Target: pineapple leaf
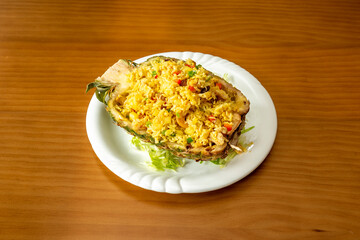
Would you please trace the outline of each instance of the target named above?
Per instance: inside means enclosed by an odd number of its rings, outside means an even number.
[[[97,82],[92,82],[88,84],[86,88],[86,92],[84,93],[86,93],[91,89],[96,87],[100,84]]]
[[[99,101],[105,104],[107,104],[106,98],[109,93],[109,89],[111,88],[97,88],[96,92],[96,96]]]
[[[86,92],[87,93],[90,89],[95,88],[97,89],[95,91],[97,99],[101,102],[105,104],[107,104],[107,98],[106,98],[109,94],[109,89],[110,91],[112,87],[110,86],[104,85],[97,81],[90,83],[87,85]]]

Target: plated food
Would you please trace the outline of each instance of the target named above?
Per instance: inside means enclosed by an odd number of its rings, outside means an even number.
[[[237,154],[230,147],[226,158],[207,161],[196,161],[189,159],[182,159],[183,165],[178,164],[178,168],[170,168],[167,164],[164,172],[155,167],[152,157],[156,157],[160,162],[169,156],[170,151],[156,147],[156,145],[142,140],[129,134],[122,128],[118,127],[110,117],[103,104],[97,98],[110,100],[106,93],[108,87],[96,89],[97,97],[95,93],[89,103],[86,116],[86,130],[91,145],[99,160],[112,172],[124,180],[139,187],[159,192],[174,193],[199,193],[219,189],[234,183],[245,177],[254,170],[264,161],[274,142],[277,130],[277,120],[275,107],[269,94],[256,78],[243,68],[223,58],[197,52],[166,52],[148,56],[135,60],[138,65],[155,56],[165,56],[169,58],[184,59],[193,59],[197,64],[201,64],[207,69],[220,76],[242,91],[251,102],[251,110],[246,115],[246,124],[242,131],[240,138],[241,144],[252,143],[251,148],[241,154]],[[134,139],[150,149],[151,153],[142,152],[133,147]],[[221,168],[213,163],[220,163]],[[176,169],[175,172],[169,169]],[[249,131],[254,126],[253,130]],[[232,160],[228,161],[233,156]]]
[[[179,157],[203,161],[225,158],[231,149],[241,152],[242,148],[237,144],[245,123],[245,118],[250,108],[249,100],[237,89],[222,78],[207,70],[190,59],[184,60],[160,56],[155,56],[142,63],[138,64],[129,60],[120,60],[112,66],[100,77],[88,85],[87,89],[96,88],[97,98],[106,105],[106,109],[115,122],[120,126],[143,141],[151,143],[160,148],[169,150],[172,154]]]

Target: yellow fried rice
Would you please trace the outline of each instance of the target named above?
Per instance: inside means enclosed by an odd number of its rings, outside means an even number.
[[[144,63],[139,65],[135,70],[130,72],[127,76],[127,80],[130,86],[126,92],[117,97],[118,107],[120,114],[130,120],[135,131],[143,129],[154,138],[156,143],[163,142],[169,142],[179,144],[184,146],[190,144],[193,148],[211,146],[215,144],[220,145],[229,140],[225,138],[218,138],[219,133],[226,134],[233,121],[233,114],[243,107],[240,102],[235,102],[235,93],[230,93],[223,90],[221,84],[217,82],[218,77],[208,71],[200,65],[195,65],[195,62],[189,59],[185,61],[155,57]]]

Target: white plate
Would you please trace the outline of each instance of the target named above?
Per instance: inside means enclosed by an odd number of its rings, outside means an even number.
[[[194,161],[187,160],[186,166],[175,171],[167,171],[163,172],[157,171],[147,165],[149,158],[148,154],[137,150],[130,143],[132,136],[122,129],[114,124],[105,109],[103,104],[98,101],[94,94],[89,105],[86,118],[86,127],[89,140],[98,158],[114,173],[123,179],[137,186],[154,191],[172,193],[196,193],[210,191],[222,188],[234,183],[245,177],[260,165],[269,153],[276,137],[277,125],[277,118],[275,108],[271,98],[259,81],[244,69],[233,63],[218,57],[206,54],[189,52],[169,52],[156,54],[139,59],[134,62],[140,63],[155,55],[161,55],[185,60],[190,58],[207,69],[221,76],[227,72],[229,81],[240,90],[250,101],[250,110],[248,114],[246,127],[255,126],[253,130],[246,133],[246,139],[254,143],[251,151],[238,155],[224,168],[209,162],[198,163]]]

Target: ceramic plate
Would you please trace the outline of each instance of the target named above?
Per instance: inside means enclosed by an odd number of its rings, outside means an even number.
[[[244,94],[250,101],[250,110],[246,117],[247,121],[245,128],[253,126],[256,127],[242,136],[249,142],[253,142],[253,146],[250,151],[237,155],[227,166],[222,168],[210,162],[199,163],[191,160],[186,160],[186,165],[176,171],[167,171],[163,172],[157,171],[148,165],[149,155],[136,149],[130,143],[132,136],[122,129],[114,124],[105,109],[103,104],[98,101],[94,94],[89,105],[86,118],[86,127],[89,140],[98,158],[114,173],[126,181],[143,188],[159,192],[176,193],[197,193],[215,190],[225,187],[238,181],[246,176],[259,166],[267,156],[275,140],[277,128],[277,118],[274,105],[269,94],[256,78],[238,65],[221,58],[206,54],[190,52],[168,52],[156,54],[139,59],[134,62],[140,63],[152,56],[161,55],[185,60],[190,58],[207,69],[220,76],[228,73],[228,80]]]

